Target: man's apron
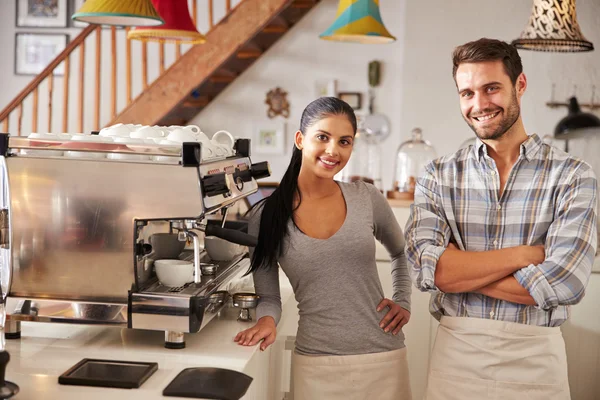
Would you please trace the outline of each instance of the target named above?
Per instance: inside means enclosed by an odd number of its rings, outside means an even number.
[[[500,400],[570,400],[565,346],[560,327],[543,327],[493,320],[457,317],[442,317],[438,330],[430,361],[426,400],[483,400],[487,399]]]

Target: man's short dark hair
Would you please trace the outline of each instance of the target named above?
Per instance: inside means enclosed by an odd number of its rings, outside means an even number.
[[[456,73],[460,64],[467,63],[474,63],[492,61],[502,61],[505,71],[515,86],[518,76],[522,73],[523,69],[521,59],[516,47],[503,41],[485,38],[482,38],[476,41],[469,42],[460,46],[456,47],[453,53],[453,76],[456,80]]]

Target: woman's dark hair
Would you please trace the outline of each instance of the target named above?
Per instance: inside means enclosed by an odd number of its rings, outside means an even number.
[[[256,204],[253,208],[263,206],[257,245],[252,256],[250,272],[265,267],[275,265],[278,259],[283,253],[283,244],[285,237],[289,234],[288,223],[298,205],[294,209],[294,200],[296,193],[301,200],[301,195],[298,188],[298,178],[302,162],[302,151],[294,146],[290,163],[277,189],[266,199]],[[341,115],[346,116],[351,124],[355,134],[357,129],[357,123],[354,111],[346,102],[334,97],[321,97],[310,103],[304,110],[301,117],[299,130],[304,135],[310,126],[327,117]]]

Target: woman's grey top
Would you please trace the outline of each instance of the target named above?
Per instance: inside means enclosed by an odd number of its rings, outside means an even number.
[[[289,235],[284,241],[284,254],[279,259],[279,264],[291,282],[299,310],[299,323],[296,341],[296,351],[301,354],[318,355],[344,355],[374,353],[394,350],[404,347],[404,336],[402,332],[395,336],[379,327],[379,323],[389,308],[376,312],[377,306],[384,296],[376,265],[374,237],[383,244],[391,256],[391,270],[393,286],[393,301],[410,311],[411,286],[407,269],[402,231],[386,199],[373,185],[358,181],[353,183],[339,183],[346,203],[347,214],[344,223],[334,235],[327,239],[316,239],[303,234],[290,218],[289,225]],[[281,300],[277,266],[261,269],[253,273],[255,289],[260,298],[257,310],[257,319],[266,316],[271,316],[278,322],[281,315]],[[258,235],[261,210],[260,207],[250,218],[249,233]]]

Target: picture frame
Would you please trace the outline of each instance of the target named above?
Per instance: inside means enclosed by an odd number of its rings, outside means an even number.
[[[268,121],[260,121],[255,123],[254,136],[252,140],[252,144],[253,152],[261,154],[285,154],[285,123],[272,120]]]
[[[66,28],[68,17],[68,5],[67,0],[16,0],[16,27],[33,27],[56,28]]]
[[[29,32],[17,32],[15,35],[15,60],[14,71],[16,75],[37,75],[45,69],[52,60],[66,48],[69,38],[68,34],[35,33]],[[64,74],[64,64],[60,64],[54,71],[54,76],[60,76]]]
[[[358,110],[362,108],[362,94],[359,92],[339,92],[338,94],[338,98],[344,101],[350,105],[354,110]]]

